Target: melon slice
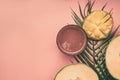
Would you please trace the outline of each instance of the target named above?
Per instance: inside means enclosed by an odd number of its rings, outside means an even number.
[[[106,57],[106,64],[109,71],[111,75],[115,78],[120,80],[120,36],[119,36],[115,38],[110,42],[110,43],[107,49],[105,59]]]
[[[78,64],[73,64],[66,66],[60,70],[57,74],[55,78],[55,80],[99,80],[97,74],[89,67],[83,64],[77,63]]]

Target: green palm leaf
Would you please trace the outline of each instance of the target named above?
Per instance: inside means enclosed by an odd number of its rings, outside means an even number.
[[[83,49],[83,52],[78,55],[74,56],[74,59],[79,63],[83,63],[89,66],[96,72],[99,77],[99,80],[115,80],[110,74],[107,69],[106,66],[105,61],[105,57],[106,49],[109,43],[112,39],[120,26],[120,24],[106,39],[99,41],[92,40],[88,38],[87,46],[86,47],[84,51]],[[81,27],[82,27],[82,26],[84,22],[83,22],[85,18],[87,16],[92,12],[93,4],[94,6],[95,1],[92,2],[89,0],[88,1],[83,10],[83,13],[80,5],[78,2],[80,15],[82,18],[81,20],[78,15],[72,10],[72,11],[73,17],[72,15],[74,22],[75,20],[75,23]],[[107,4],[107,2],[102,8],[101,10],[104,10]],[[112,9],[109,13],[111,14]],[[83,18],[83,21],[82,20]]]

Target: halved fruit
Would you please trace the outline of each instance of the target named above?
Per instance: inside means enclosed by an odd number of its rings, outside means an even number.
[[[83,28],[87,34],[88,37],[95,40],[100,40],[106,38],[109,34],[112,28],[112,24],[113,24],[112,18],[110,14],[104,11],[98,10],[99,11],[94,11],[86,17],[85,22],[84,20]]]
[[[107,49],[105,59],[106,57],[106,64],[109,71],[111,75],[115,78],[120,80],[120,36],[119,36],[115,38],[110,42],[110,43]]]
[[[89,67],[84,64],[76,63],[78,64],[73,64],[66,66],[60,70],[57,74],[55,78],[55,80],[99,80],[97,74]]]

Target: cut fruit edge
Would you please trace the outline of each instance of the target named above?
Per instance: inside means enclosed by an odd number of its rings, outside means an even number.
[[[84,78],[85,76],[85,80],[86,80],[86,77],[90,76],[89,77],[87,80],[99,80],[98,76],[94,70],[88,66],[84,64],[80,63],[75,63],[77,64],[70,64],[66,66],[65,66],[57,72],[56,76],[55,76],[54,80],[62,80],[60,79],[65,80],[80,80],[78,79],[83,80],[84,80]],[[65,76],[71,76],[69,78]],[[75,77],[74,78],[74,79],[71,78]],[[61,79],[64,78],[66,79]],[[79,66],[79,70],[78,68]],[[67,71],[69,72],[66,72]],[[73,75],[74,74],[76,75]],[[72,79],[69,79],[70,78]]]
[[[111,68],[110,68],[111,66],[109,66],[109,63],[111,63],[111,65],[113,65],[111,62],[111,61],[108,60],[108,54],[111,54],[109,53],[109,48],[111,48],[111,46],[113,44],[113,42],[115,42],[117,39],[120,40],[120,34],[112,39],[107,48],[107,47],[106,54],[105,54],[105,58],[106,60],[105,60],[106,66],[109,72],[112,75],[112,77],[114,77],[116,79],[120,80],[120,75],[116,74],[113,73],[111,70]],[[120,69],[119,70],[117,70],[120,73]],[[113,68],[113,69],[116,69],[116,68]],[[108,62],[110,62],[108,63]],[[119,64],[118,65],[119,66]],[[118,41],[117,41],[118,42]],[[114,44],[115,44],[115,43]],[[118,53],[119,54],[119,53]]]

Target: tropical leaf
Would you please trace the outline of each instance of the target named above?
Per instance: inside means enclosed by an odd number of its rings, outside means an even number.
[[[84,16],[80,5],[78,1],[79,9],[79,11],[82,18],[84,21],[85,16]]]
[[[87,45],[85,49],[79,54],[75,56],[74,55],[74,59],[79,63],[82,63],[87,65],[91,67],[97,74],[99,76],[99,80],[115,80],[110,74],[107,69],[106,66],[105,61],[105,57],[106,49],[108,45],[112,39],[115,35],[115,34],[120,26],[120,24],[106,39],[98,41],[94,40],[88,38],[87,41]],[[91,2],[91,0],[88,0],[88,1],[83,10],[82,12],[82,9],[79,3],[78,3],[80,15],[82,17],[83,21],[82,21],[76,13],[72,10],[73,18],[73,19],[77,25],[80,25],[78,26],[82,27],[84,19],[85,19],[85,17],[89,15],[92,11],[93,6],[95,2],[96,1]],[[107,2],[102,8],[101,10],[104,10],[107,4]],[[111,14],[112,10],[111,8],[111,11],[108,13]]]
[[[107,2],[102,8],[101,10],[104,10],[107,4]]]
[[[74,10],[71,9],[72,11],[73,16],[72,17],[76,24],[80,26],[81,28],[83,24],[83,22],[79,17],[74,11]]]

